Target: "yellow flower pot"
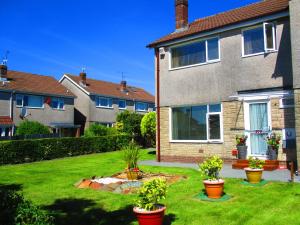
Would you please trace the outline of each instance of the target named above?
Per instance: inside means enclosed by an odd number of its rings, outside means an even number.
[[[260,183],[261,181],[263,170],[264,169],[256,169],[246,168],[243,170],[245,170],[248,182],[254,184]]]

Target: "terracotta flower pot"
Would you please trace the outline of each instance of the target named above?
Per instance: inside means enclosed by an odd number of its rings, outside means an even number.
[[[139,171],[134,171],[130,169],[127,169],[126,173],[127,175],[127,179],[130,180],[137,180],[138,179]]]
[[[203,181],[205,188],[206,193],[209,199],[210,198],[217,199],[222,197],[224,186],[224,180],[220,179],[219,180],[213,181],[211,181],[207,180]]]
[[[165,206],[161,206],[160,208],[154,211],[148,211],[141,209],[137,207],[134,207],[133,210],[138,220],[139,224],[140,225],[161,225],[163,224],[163,220],[166,208]]]
[[[262,177],[263,169],[256,169],[247,168],[243,169],[245,170],[248,182],[254,184],[260,183]]]

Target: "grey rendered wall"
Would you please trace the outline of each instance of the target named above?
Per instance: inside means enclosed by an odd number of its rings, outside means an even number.
[[[0,92],[0,116],[10,116],[10,98],[11,94],[6,92]]]
[[[74,119],[76,124],[80,124],[85,125],[86,128],[88,126],[87,121],[91,120],[90,119],[89,106],[90,102],[89,101],[90,97],[76,86],[71,82],[67,79],[65,79],[62,81],[62,85],[63,85],[73,93],[76,97],[74,101],[75,113],[75,117]]]
[[[44,124],[45,125],[49,125],[49,124],[54,122],[59,123],[74,123],[74,99],[68,98],[64,98],[65,105],[65,109],[63,110],[57,110],[53,109],[48,105],[45,103],[43,109],[31,109],[29,108],[27,109],[28,115],[26,119],[34,121],[37,121]],[[20,112],[21,108],[16,106],[15,96],[14,95],[13,108],[13,118],[14,122],[18,127],[18,125],[22,120],[20,117]]]
[[[298,0],[294,0],[290,1],[290,20],[291,32],[292,52],[293,72],[294,88],[300,88],[300,1]]]
[[[242,58],[242,43],[241,29],[225,32],[220,35],[221,61],[216,63],[169,71],[169,54],[167,53],[164,58],[160,58],[160,96],[161,106],[165,106],[219,102],[229,100],[229,96],[236,95],[237,91],[259,89],[274,87],[292,86],[293,84],[290,45],[289,19],[283,19],[277,22],[277,34],[278,52],[250,57]]]

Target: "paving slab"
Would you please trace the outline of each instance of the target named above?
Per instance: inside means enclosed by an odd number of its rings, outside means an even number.
[[[165,167],[170,167],[189,168],[197,170],[199,169],[198,164],[194,163],[189,163],[167,162],[158,162],[154,160],[144,160],[146,161],[140,161],[138,165],[156,166]],[[271,171],[264,171],[263,174],[263,179],[270,181],[276,181],[289,182],[290,180],[290,171],[286,169],[277,169],[279,170]],[[244,179],[246,175],[244,171],[243,170],[239,170],[233,169],[231,164],[224,164],[220,176],[226,178],[240,178]],[[294,181],[300,183],[300,176],[295,176],[295,177]]]

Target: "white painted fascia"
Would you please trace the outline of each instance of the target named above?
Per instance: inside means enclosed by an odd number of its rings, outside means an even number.
[[[182,43],[183,42],[191,41],[197,39],[212,35],[214,35],[228,31],[232,30],[246,27],[251,26],[268,21],[277,19],[289,16],[289,11],[284,11],[286,12],[277,13],[269,16],[265,16],[260,18],[249,21],[243,22],[237,23],[239,24],[228,25],[224,27],[215,29],[216,30],[205,32],[200,32],[199,34],[195,34],[188,37],[178,38],[178,40],[168,41],[165,42],[157,45],[152,48],[156,48],[165,47],[169,46]]]
[[[246,101],[261,100],[265,100],[273,98],[279,98],[291,96],[293,95],[292,91],[272,91],[268,92],[253,93],[243,94],[239,94],[234,96],[230,96],[231,99],[242,101]]]
[[[64,76],[59,80],[59,83],[63,83],[61,82],[65,79],[67,79],[73,84],[85,93],[85,94],[89,95],[92,94],[87,91],[73,80],[66,74],[62,75]]]

